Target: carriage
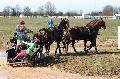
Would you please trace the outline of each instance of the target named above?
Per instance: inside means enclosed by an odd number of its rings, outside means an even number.
[[[36,61],[38,61],[39,59],[39,61],[44,58],[44,54],[42,52],[43,48],[42,47],[41,48],[39,44],[33,51],[34,53],[32,57],[30,58],[29,56],[25,57],[20,56],[22,57],[20,57],[16,60],[13,59],[17,56],[18,53],[15,51],[16,47],[17,40],[16,35],[16,33],[14,33],[14,36],[10,39],[11,47],[6,50],[7,56],[7,63],[12,66],[13,66],[17,65],[16,66],[20,65],[21,66],[25,65],[29,65],[29,64],[33,66],[35,65]],[[21,45],[19,48],[19,52],[22,50],[26,50],[28,47],[28,45],[24,44],[25,45]],[[28,42],[32,41],[33,40],[29,39],[31,38],[24,40]]]

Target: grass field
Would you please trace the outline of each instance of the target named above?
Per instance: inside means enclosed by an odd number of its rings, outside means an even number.
[[[64,70],[68,72],[75,73],[80,73],[82,75],[99,76],[112,76],[116,75],[120,77],[120,55],[119,53],[120,51],[116,49],[103,49],[105,50],[100,50],[99,53],[96,53],[93,51],[87,54],[84,54],[84,52],[80,52],[79,54],[75,54],[74,52],[69,52],[69,54],[66,54],[59,57],[60,60],[58,62],[55,66],[60,69]],[[15,33],[16,24],[17,26],[19,24],[19,20],[21,20],[21,18],[14,17],[8,18],[0,17],[0,48],[5,49],[6,47],[6,42],[8,42],[10,38],[11,36],[12,38],[14,31]],[[105,20],[107,28],[106,30],[101,30],[100,33],[102,35],[98,36],[98,40],[100,40],[102,44],[106,39],[110,39],[117,40],[117,26],[119,26],[120,24],[120,20]],[[26,24],[27,27],[35,32],[36,32],[41,28],[47,28],[47,22],[48,18],[22,18],[25,20]],[[70,27],[79,26],[83,26],[87,24],[90,20],[86,19],[79,19],[69,18],[70,22]],[[54,19],[54,24],[57,25],[59,24],[59,19]]]

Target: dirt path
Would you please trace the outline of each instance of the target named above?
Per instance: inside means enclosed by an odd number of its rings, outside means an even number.
[[[59,70],[53,66],[54,67],[12,67],[6,64],[6,56],[3,52],[3,54],[0,54],[0,79],[110,79],[110,78],[99,77],[95,77],[91,76],[87,77],[89,76],[82,76],[79,74],[66,73],[66,72]],[[54,52],[55,49],[54,44],[51,48],[51,52]],[[77,49],[83,51],[82,49],[84,48],[79,48],[79,47],[78,45]],[[74,50],[71,48],[69,48],[69,51],[71,52]],[[118,79],[117,77],[115,78],[111,78],[111,79]]]

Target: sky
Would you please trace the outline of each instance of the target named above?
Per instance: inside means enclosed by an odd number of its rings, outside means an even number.
[[[43,5],[47,2],[49,1],[53,3],[57,9],[57,11],[61,11],[65,12],[70,11],[78,11],[83,10],[83,13],[88,13],[92,11],[103,11],[101,10],[105,7],[104,6],[108,5],[112,5],[112,6],[116,7],[120,6],[120,0],[1,0],[0,3],[0,11],[4,11],[3,10],[5,6],[9,6],[16,7],[14,6],[18,5],[22,8],[26,7],[24,6],[28,6],[30,7],[32,11],[34,11],[38,9],[38,7]]]

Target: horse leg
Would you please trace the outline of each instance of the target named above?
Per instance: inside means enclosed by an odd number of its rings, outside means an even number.
[[[45,45],[46,53],[48,56],[49,54],[49,48],[50,46],[49,45]]]
[[[64,47],[63,48],[65,49],[65,53],[69,52],[68,51],[68,45],[70,44],[64,44]]]
[[[96,44],[96,37],[92,43],[92,46],[95,47],[95,51],[98,52]]]
[[[86,51],[88,52],[93,46],[92,42]]]
[[[64,42],[62,42],[63,46],[63,52],[66,52],[66,43]]]
[[[97,47],[96,45],[95,48],[96,52],[98,52]]]
[[[98,52],[96,44],[96,39],[93,40],[89,42],[91,42],[90,46],[88,50],[89,50],[93,47],[95,46],[96,53],[97,52]]]
[[[75,52],[76,54],[77,52],[74,45],[75,44],[75,40],[72,40],[72,46]]]
[[[84,40],[84,51],[88,51],[86,49],[86,46],[87,40]]]
[[[66,49],[67,53],[68,52],[68,48],[69,44],[67,44]]]
[[[97,52],[98,52],[96,44],[96,38],[94,42],[95,50]]]
[[[57,50],[59,47],[57,42],[57,47],[55,51],[55,57],[57,53]]]
[[[61,51],[60,47],[60,43],[58,43],[59,53],[62,54]]]

